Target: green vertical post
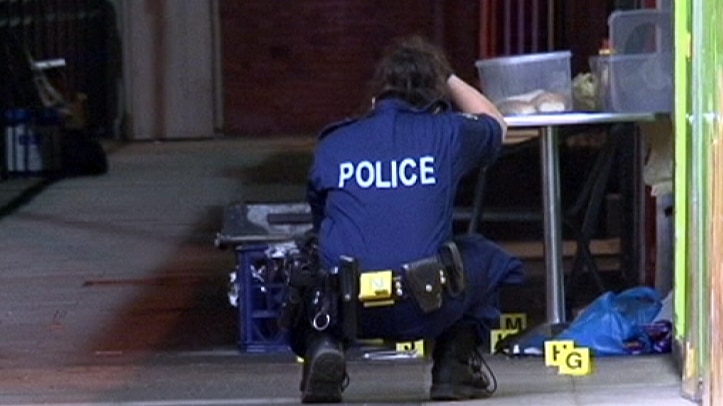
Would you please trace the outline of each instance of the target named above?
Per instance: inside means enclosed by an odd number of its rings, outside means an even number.
[[[675,49],[674,76],[675,80],[674,101],[674,132],[675,136],[674,167],[674,263],[674,322],[675,338],[678,344],[682,346],[686,329],[686,300],[687,238],[686,234],[687,226],[687,174],[689,127],[687,117],[689,111],[688,96],[690,87],[688,71],[690,52],[690,41],[689,20],[690,0],[676,0],[674,4],[674,31]]]

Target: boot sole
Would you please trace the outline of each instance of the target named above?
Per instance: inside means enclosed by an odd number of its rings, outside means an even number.
[[[491,394],[487,389],[478,388],[464,385],[440,384],[436,384],[431,387],[430,392],[430,399],[437,401],[454,401],[468,399],[478,399],[489,398]]]
[[[345,360],[342,352],[334,349],[324,349],[319,352],[310,362],[306,384],[302,394],[302,403],[337,403],[342,401],[342,383],[344,379],[345,369]]]

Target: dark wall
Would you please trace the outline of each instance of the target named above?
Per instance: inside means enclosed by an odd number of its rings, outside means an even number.
[[[590,69],[588,61],[590,56],[596,55],[602,44],[603,40],[609,38],[608,23],[608,17],[615,10],[626,10],[644,7],[655,7],[656,0],[589,0],[585,1],[573,0],[565,0],[558,3],[559,13],[562,18],[556,25],[559,47],[572,50],[572,75],[583,72],[588,72]]]
[[[365,89],[375,62],[391,39],[400,36],[420,34],[444,46],[457,73],[467,80],[476,80],[474,64],[478,50],[478,2],[466,0],[311,0],[298,1],[276,0],[221,0],[222,63],[224,112],[224,131],[229,134],[260,135],[315,133],[327,123],[357,112],[369,102],[364,99]]]
[[[561,15],[564,17],[562,23],[558,25],[558,31],[560,35],[561,47],[572,51],[572,76],[582,72],[590,72],[589,57],[597,54],[604,39],[608,38],[608,31],[607,18],[615,7],[609,0],[578,1],[569,0],[564,3]]]
[[[474,64],[480,52],[480,28],[487,32],[490,27],[480,27],[480,0],[310,0],[298,1],[276,0],[221,0],[222,73],[224,112],[224,132],[228,134],[263,135],[314,133],[326,124],[357,112],[369,103],[365,99],[365,88],[374,66],[383,49],[393,38],[413,34],[420,34],[444,46],[458,75],[477,85],[477,79]],[[573,55],[572,75],[589,70],[588,58],[596,54],[602,42],[608,35],[607,17],[619,4],[611,0],[558,1],[555,22],[555,49],[570,49]],[[546,26],[543,20],[539,25],[541,44],[546,43]],[[501,41],[502,23],[498,15],[495,27],[497,41]]]

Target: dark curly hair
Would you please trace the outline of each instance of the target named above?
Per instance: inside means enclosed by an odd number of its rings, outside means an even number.
[[[451,67],[444,53],[440,48],[418,36],[414,36],[397,40],[392,46],[388,48],[377,66],[371,84],[371,90],[372,96],[378,99],[392,97],[401,99],[416,107],[425,107],[436,101],[449,100],[447,80],[452,73]]]

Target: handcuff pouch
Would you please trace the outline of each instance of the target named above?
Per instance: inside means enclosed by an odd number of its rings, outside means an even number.
[[[405,264],[402,267],[407,290],[417,303],[425,314],[438,309],[442,306],[442,290],[444,282],[444,270],[436,256],[426,258]]]

